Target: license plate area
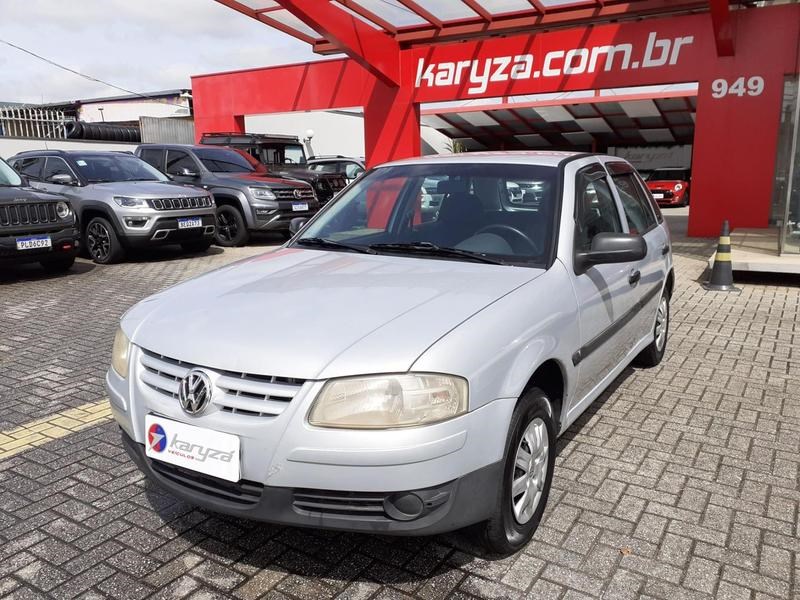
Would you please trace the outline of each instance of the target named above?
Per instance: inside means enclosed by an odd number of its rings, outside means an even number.
[[[178,218],[178,229],[184,229],[197,228],[202,226],[202,219],[199,217],[191,217],[187,218]]]
[[[293,203],[292,206],[292,211],[297,212],[308,211],[309,207],[308,203]]]
[[[656,199],[662,199],[664,198],[664,194],[662,193],[654,193],[653,196]]]
[[[49,235],[42,235],[38,236],[30,236],[16,239],[16,247],[19,251],[39,249],[50,248],[52,247],[52,241]]]
[[[145,444],[146,454],[149,458],[236,483],[240,480],[240,440],[237,436],[179,422],[151,414],[145,416]]]

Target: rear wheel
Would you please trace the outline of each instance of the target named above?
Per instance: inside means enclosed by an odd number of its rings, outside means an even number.
[[[668,339],[670,311],[669,304],[670,297],[665,289],[659,302],[656,314],[653,335],[653,341],[635,358],[635,365],[643,367],[656,367],[661,361],[665,353]]]
[[[220,246],[229,247],[242,246],[248,241],[249,237],[244,218],[240,211],[235,207],[228,205],[220,205],[217,209],[216,243]]]
[[[95,217],[89,223],[86,230],[86,236],[85,244],[90,256],[96,264],[111,264],[121,261],[124,257],[125,252],[113,227],[107,219],[100,217]]]
[[[75,256],[69,256],[67,257],[49,258],[41,261],[40,264],[48,273],[62,273],[68,271],[73,265],[75,261]]]
[[[497,494],[495,511],[489,520],[477,526],[479,541],[491,552],[506,555],[516,552],[529,542],[538,526],[545,508],[552,482],[555,460],[555,445],[557,434],[551,403],[546,394],[538,388],[531,388],[519,401],[512,416],[504,458],[503,476]]]
[[[205,252],[209,249],[212,244],[212,241],[203,239],[204,240],[194,240],[182,242],[181,246],[184,251],[188,253],[201,253]]]

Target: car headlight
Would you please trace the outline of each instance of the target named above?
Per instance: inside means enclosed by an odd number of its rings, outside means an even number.
[[[121,328],[117,330],[113,345],[112,354],[112,367],[117,374],[123,378],[128,378],[129,368],[130,341]]]
[[[316,399],[308,417],[308,422],[313,426],[336,428],[367,429],[383,429],[419,426],[444,421],[465,413],[468,406],[468,382],[460,377],[437,374],[398,374],[336,379],[327,382]]]
[[[679,183],[674,186],[674,191],[680,191],[682,188],[683,190],[683,185]]]
[[[67,203],[63,201],[59,201],[56,205],[56,210],[57,216],[61,219],[67,218],[71,213],[70,207]]]
[[[249,187],[249,189],[254,198],[264,200],[277,200],[275,195],[270,188],[264,187]]]
[[[149,208],[147,200],[140,198],[121,196],[116,196],[112,199],[120,206],[126,208],[132,208],[136,209]]]

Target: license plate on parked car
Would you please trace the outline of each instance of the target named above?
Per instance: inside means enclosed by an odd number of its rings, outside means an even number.
[[[16,239],[16,246],[17,250],[27,250],[47,248],[52,248],[52,242],[49,235],[44,235],[42,236],[33,236]]]
[[[664,194],[662,193],[654,193],[653,196],[656,199],[662,199],[664,198]]]
[[[233,482],[240,481],[240,441],[238,436],[190,425],[149,414],[145,418],[145,440],[146,455],[153,459]]]
[[[308,204],[309,203],[293,203],[292,206],[292,210],[296,212],[302,211],[306,211],[309,209]]]
[[[198,217],[192,217],[188,218],[178,218],[178,228],[181,229],[196,228],[202,226],[202,219]]]

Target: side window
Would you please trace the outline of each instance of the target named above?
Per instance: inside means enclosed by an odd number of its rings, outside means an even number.
[[[638,172],[633,175],[639,185],[639,188],[646,198],[656,216],[658,223],[663,223],[664,221],[663,215],[656,201],[639,173]]]
[[[644,194],[635,178],[634,173],[629,173],[614,175],[613,179],[621,200],[630,232],[636,234],[644,234],[656,226],[657,222],[649,201]]]
[[[140,154],[140,158],[152,166],[160,170],[163,170],[163,161],[164,151],[156,148],[143,148]]]
[[[187,153],[180,151],[168,150],[166,164],[166,173],[172,175],[180,175],[183,169],[187,169],[193,172],[197,172],[197,168],[193,159]]]
[[[18,159],[12,163],[12,166],[20,173],[32,180],[39,180],[41,177],[41,172],[45,161],[44,158],[32,157],[26,158]]]
[[[622,229],[618,210],[609,185],[603,171],[593,167],[589,167],[578,173],[576,181],[576,232],[575,245],[577,251],[588,251],[591,247],[592,240],[598,233],[621,233]]]
[[[63,159],[56,157],[48,157],[46,160],[45,166],[41,176],[42,180],[47,181],[55,175],[66,174],[75,177],[72,171]]]

